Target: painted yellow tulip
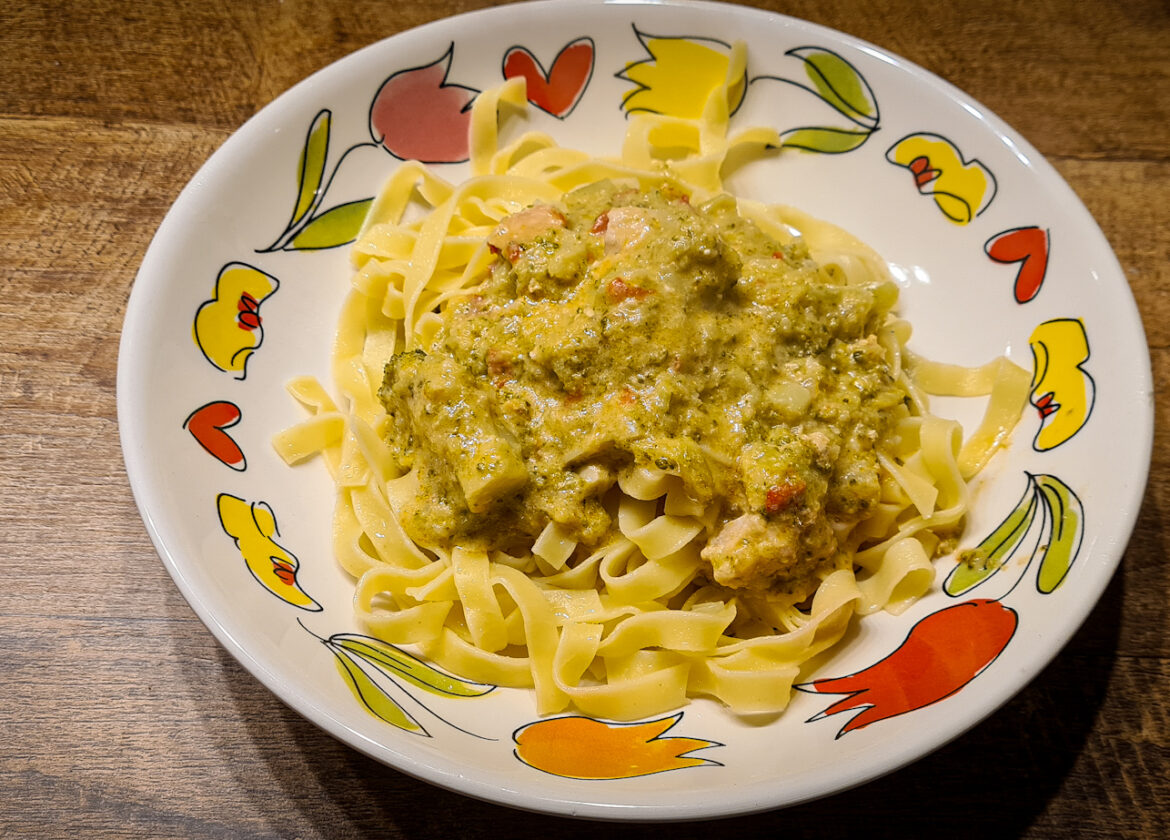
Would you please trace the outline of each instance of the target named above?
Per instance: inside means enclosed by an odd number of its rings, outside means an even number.
[[[632,724],[616,724],[581,716],[569,716],[538,721],[521,728],[514,736],[517,757],[524,763],[553,775],[582,779],[617,779],[638,777],[687,767],[718,763],[708,759],[691,756],[691,752],[721,745],[711,740],[665,735],[683,718],[681,714]]]
[[[639,38],[650,57],[630,64],[618,75],[638,86],[624,97],[622,105],[627,114],[639,111],[695,120],[702,115],[709,96],[720,85],[729,82],[729,111],[734,112],[742,101],[746,88],[746,76],[743,67],[732,67],[733,54],[728,46],[715,41],[675,37],[659,37],[637,32]],[[736,78],[728,80],[729,73],[734,74]]]

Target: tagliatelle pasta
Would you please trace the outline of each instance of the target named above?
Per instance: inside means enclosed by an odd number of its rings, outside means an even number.
[[[642,235],[638,206],[699,206],[734,227],[720,177],[729,154],[778,142],[774,132],[755,128],[728,138],[728,86],[714,93],[701,120],[633,115],[619,160],[596,159],[532,132],[498,148],[497,112],[525,102],[522,83],[513,81],[479,95],[472,112],[471,179],[453,185],[418,163],[403,163],[379,193],[353,250],[356,273],[338,325],[332,369],[339,405],[311,378],[292,382],[289,391],[311,412],[308,420],[276,436],[275,447],[290,464],[321,453],[337,485],[332,544],[340,565],[356,579],[355,610],[368,632],[393,644],[413,645],[443,668],[478,682],[533,688],[541,715],[572,707],[591,715],[627,721],[677,707],[693,696],[712,696],[740,714],[783,710],[804,662],[840,641],[854,615],[901,611],[927,591],[934,580],[933,559],[953,546],[969,504],[968,481],[1006,440],[1026,400],[1029,376],[1004,358],[973,370],[924,361],[905,350],[910,326],[890,316],[851,345],[852,363],[880,370],[883,439],[869,441],[876,483],[855,510],[817,524],[822,553],[781,568],[754,554],[749,564],[737,551],[748,539],[776,538],[772,522],[814,489],[785,463],[761,480],[766,497],[729,502],[717,492],[729,479],[758,469],[750,456],[731,457],[717,439],[687,441],[668,453],[640,441],[618,444],[609,426],[566,438],[565,451],[539,454],[488,422],[503,409],[474,388],[459,388],[463,373],[439,352],[488,280],[522,257],[512,236],[526,225],[564,226],[557,202],[599,190],[608,204],[591,233],[616,247],[588,269],[599,273]],[[807,270],[822,272],[841,288],[863,289],[874,312],[883,313],[887,267],[872,250],[845,232],[794,210],[739,200],[732,209]],[[521,507],[538,458],[551,458],[571,483],[578,507],[558,517]],[[991,397],[982,425],[964,443],[958,423],[929,414],[925,393]],[[610,306],[628,313],[653,292],[622,275],[603,287]],[[806,389],[792,381],[769,390],[769,399],[795,417],[808,408]],[[455,507],[475,524],[446,521],[427,506],[438,488],[457,488]],[[807,430],[795,447],[829,463],[836,443]],[[442,435],[426,426],[425,412],[444,405],[459,430]],[[488,347],[484,377],[509,378],[523,359],[496,360]],[[743,51],[735,48],[727,78],[742,76]],[[525,521],[520,526],[497,517],[500,504]],[[825,467],[833,482],[845,485],[844,467]],[[695,475],[710,476],[711,492],[697,490]],[[764,463],[783,447],[760,445]],[[564,401],[590,399],[566,386]]]

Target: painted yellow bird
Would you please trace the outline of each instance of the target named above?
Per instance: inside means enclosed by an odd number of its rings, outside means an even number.
[[[996,192],[996,182],[992,173],[978,160],[964,160],[961,152],[951,141],[937,134],[918,133],[902,138],[887,151],[886,157],[891,163],[911,170],[918,193],[931,196],[942,213],[952,222],[962,225],[968,224],[990,204]]]
[[[262,343],[263,331],[259,309],[262,302],[278,289],[279,283],[276,278],[252,266],[239,262],[226,264],[218,274],[211,299],[204,302],[197,310],[193,326],[193,338],[205,357],[218,369],[236,374],[237,379],[245,379],[247,360]]]
[[[270,592],[290,605],[309,611],[322,611],[322,607],[302,589],[297,580],[299,562],[295,556],[273,540],[278,533],[275,515],[265,501],[252,503],[223,492],[216,501],[222,529],[232,537],[253,577]]]
[[[1030,337],[1030,345],[1035,359],[1030,401],[1040,414],[1042,424],[1032,444],[1037,451],[1049,450],[1067,441],[1081,429],[1091,413],[1095,397],[1095,382],[1082,366],[1090,357],[1088,339],[1080,319],[1062,318],[1044,322],[1037,326]]]

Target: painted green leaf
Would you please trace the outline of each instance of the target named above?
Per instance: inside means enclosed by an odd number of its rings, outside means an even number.
[[[795,128],[781,133],[782,146],[803,149],[809,151],[828,154],[838,154],[851,151],[863,145],[872,133],[868,130],[855,131],[824,127]]]
[[[325,211],[314,217],[299,231],[286,248],[290,250],[317,250],[337,247],[351,243],[357,236],[373,199],[369,198],[342,204]]]
[[[331,112],[327,109],[323,109],[315,117],[310,127],[298,164],[297,177],[299,188],[293,215],[288,229],[290,230],[301,222],[313,207],[324,179],[331,125]]]
[[[431,693],[461,697],[474,697],[481,696],[493,690],[495,686],[465,681],[438,670],[392,645],[370,637],[351,634],[337,634],[329,638],[329,643],[342,648],[350,654],[358,656],[387,673],[391,677],[401,678]]]
[[[1025,493],[1012,511],[992,532],[973,549],[962,552],[959,563],[946,579],[943,589],[951,596],[962,595],[997,572],[1014,553],[1031,527],[1039,508],[1036,487],[1030,476]]]
[[[331,648],[335,654],[338,670],[356,698],[375,716],[396,727],[415,734],[428,735],[427,731],[396,702],[391,698],[344,652]]]
[[[1050,475],[1036,475],[1034,481],[1048,510],[1051,529],[1038,573],[1037,587],[1043,594],[1049,594],[1061,584],[1079,553],[1084,530],[1084,514],[1083,505],[1078,496],[1062,480]]]
[[[836,110],[855,122],[863,124],[871,129],[877,126],[878,114],[877,104],[864,78],[850,63],[835,53],[819,47],[801,47],[788,52],[804,61],[806,73],[822,99]]]

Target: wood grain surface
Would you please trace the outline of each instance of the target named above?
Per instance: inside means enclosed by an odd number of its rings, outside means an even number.
[[[300,79],[367,43],[444,16],[488,5],[474,0],[331,0],[147,2],[25,0],[0,5],[0,617],[0,836],[7,838],[93,837],[276,838],[638,836],[829,837],[893,833],[906,837],[1148,838],[1170,836],[1170,513],[1170,395],[1170,12],[1164,0],[1011,2],[799,0],[755,4],[834,27],[900,54],[958,85],[1014,126],[1054,163],[1099,222],[1125,269],[1147,330],[1157,390],[1157,431],[1150,483],[1123,565],[1094,612],[1061,656],[1005,707],[968,734],[911,767],[851,792],[786,810],[707,825],[605,827],[513,811],[432,788],[357,754],[289,711],[221,649],[184,602],[154,553],[131,497],[119,448],[114,377],[121,320],[137,266],[169,205],[207,157],[249,116]]]

